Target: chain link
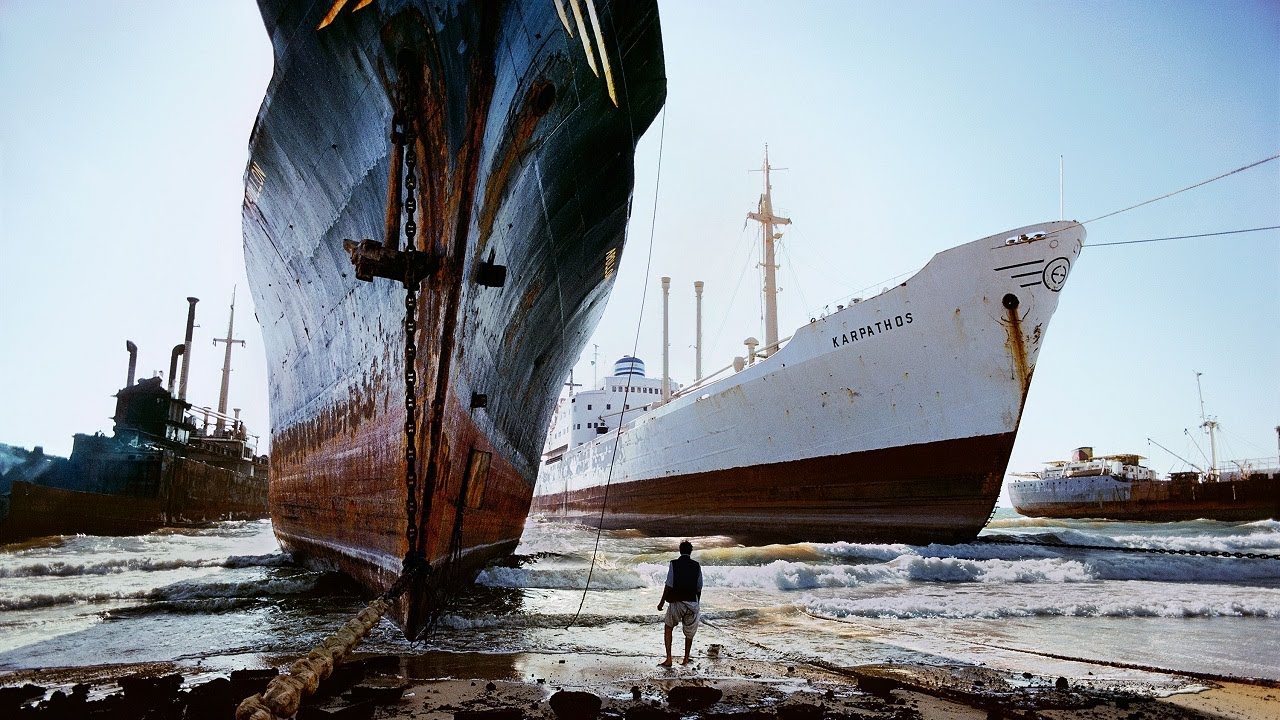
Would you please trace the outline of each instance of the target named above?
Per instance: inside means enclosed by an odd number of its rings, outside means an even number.
[[[415,137],[413,131],[407,131],[404,136],[405,191],[407,196],[404,201],[406,248],[408,275],[405,279],[406,292],[404,329],[405,335],[404,361],[405,365],[405,399],[406,419],[404,429],[406,444],[405,457],[406,505],[406,538],[408,547],[405,562],[406,570],[420,555],[418,529],[416,413],[417,379],[416,367],[417,301],[419,278],[413,277],[413,258],[416,248],[417,225],[415,219],[417,196]]]

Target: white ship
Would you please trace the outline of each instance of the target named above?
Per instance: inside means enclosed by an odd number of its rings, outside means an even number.
[[[993,512],[1047,326],[1069,273],[1083,247],[1085,228],[1073,221],[1049,222],[999,233],[943,251],[908,281],[801,326],[790,339],[777,340],[773,245],[775,226],[791,222],[773,214],[767,156],[759,211],[748,216],[763,226],[765,279],[765,343],[738,360],[729,376],[704,379],[682,388],[644,377],[629,357],[595,388],[563,401],[554,421],[532,503],[534,516],[665,535],[728,535],[752,542],[838,541],[927,543],[960,541],[974,537]]]

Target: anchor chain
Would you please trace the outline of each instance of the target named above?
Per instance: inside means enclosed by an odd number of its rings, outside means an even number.
[[[405,216],[406,255],[409,259],[404,280],[406,289],[404,326],[405,338],[404,360],[405,366],[405,399],[406,419],[404,427],[405,442],[406,524],[407,553],[404,562],[406,572],[413,562],[422,557],[418,542],[417,457],[416,429],[417,389],[416,357],[417,313],[418,286],[421,281],[414,271],[415,264],[417,225],[415,218],[417,206],[417,193],[415,136],[411,130],[404,134],[404,153],[406,197],[403,205]]]
[[[974,542],[978,544],[1039,546],[1057,548],[1137,553],[1229,558],[1238,559],[1261,559],[1280,560],[1280,554],[1261,553],[1178,549],[1172,548],[1151,548],[1127,546],[1110,546],[1026,540],[998,540],[980,536]]]
[[[419,544],[416,422],[417,418],[417,310],[418,288],[430,266],[428,254],[416,250],[417,168],[415,136],[403,119],[403,113],[397,113],[393,120],[392,139],[394,148],[403,148],[405,197],[402,204],[406,247],[403,253],[403,275],[400,279],[406,288],[404,329],[405,333],[405,420],[406,552],[401,573],[391,586],[336,632],[326,638],[313,650],[290,666],[287,673],[274,678],[263,692],[245,699],[236,710],[236,720],[274,720],[291,717],[297,713],[304,697],[315,693],[318,687],[373,628],[399,597],[404,594],[420,575],[429,575],[432,569]],[[358,252],[352,252],[352,261],[359,269],[363,259]],[[396,91],[399,98],[407,97],[402,84]],[[423,511],[429,513],[431,500],[428,496]],[[358,272],[359,279],[372,281],[372,273],[364,277]],[[356,245],[343,243],[350,252]],[[393,260],[397,251],[390,249]]]

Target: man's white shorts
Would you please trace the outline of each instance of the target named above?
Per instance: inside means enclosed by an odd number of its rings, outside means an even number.
[[[689,638],[693,638],[699,624],[699,603],[695,601],[670,601],[667,606],[665,613],[665,626],[673,628],[677,625],[681,625],[685,636]]]

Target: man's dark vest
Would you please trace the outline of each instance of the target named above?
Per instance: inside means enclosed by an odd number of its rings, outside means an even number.
[[[700,565],[685,554],[670,562],[673,573],[673,588],[670,594],[670,600],[689,601],[696,601],[700,600],[699,581],[701,574]]]

